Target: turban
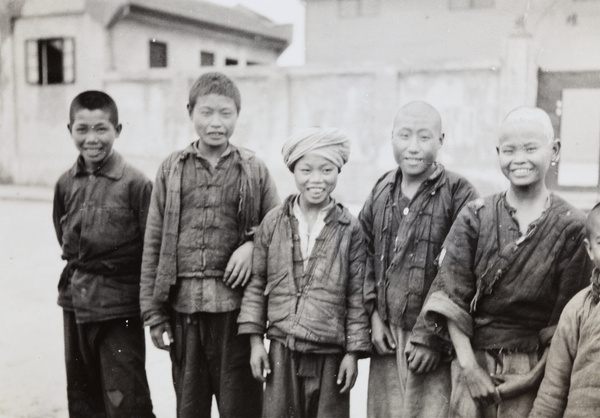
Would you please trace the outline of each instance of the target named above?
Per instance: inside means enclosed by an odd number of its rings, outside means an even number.
[[[336,128],[319,128],[313,127],[297,132],[288,139],[283,146],[282,153],[286,166],[292,171],[295,163],[306,154],[311,153],[316,154],[325,158],[330,161],[340,169],[348,161],[350,149],[350,143],[348,138],[345,133]]]

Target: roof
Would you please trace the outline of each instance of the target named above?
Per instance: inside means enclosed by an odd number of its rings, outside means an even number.
[[[292,37],[292,25],[287,24],[283,25],[275,23],[264,16],[242,6],[228,7],[219,5],[203,0],[126,0],[121,2],[120,7],[116,9],[108,21],[107,26],[112,26],[130,13],[143,12],[171,17],[194,24],[198,24],[215,29],[225,30],[252,38],[261,37],[282,43],[283,49],[291,43]]]

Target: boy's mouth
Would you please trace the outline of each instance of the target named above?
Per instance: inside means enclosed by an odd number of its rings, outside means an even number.
[[[308,192],[310,196],[314,197],[318,197],[324,193],[325,189],[321,187],[311,187],[307,188],[307,192]]]
[[[526,168],[517,168],[519,169],[515,169],[511,170],[513,174],[514,175],[518,177],[527,176],[531,171],[530,169]]]

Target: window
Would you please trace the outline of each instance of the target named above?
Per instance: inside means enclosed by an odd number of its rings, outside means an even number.
[[[259,62],[253,61],[248,61],[247,64],[247,66],[253,66],[264,65],[264,64]]]
[[[236,59],[230,58],[226,58],[225,63],[226,66],[237,66],[238,64],[238,60]]]
[[[163,42],[157,42],[154,38],[150,42],[150,68],[167,68],[167,44]]]
[[[52,84],[67,84],[74,83],[75,77],[74,38],[52,38],[50,39],[27,40],[25,45],[26,49],[26,79],[29,84],[47,85]]]
[[[493,8],[495,4],[495,0],[449,0],[448,5],[449,9],[452,10],[478,9],[479,8]]]
[[[337,0],[338,10],[338,15],[343,18],[357,17],[362,16],[375,16],[379,14],[380,10],[380,0]]]
[[[200,56],[200,65],[203,66],[214,66],[215,64],[215,57],[214,53],[203,51],[201,51]]]

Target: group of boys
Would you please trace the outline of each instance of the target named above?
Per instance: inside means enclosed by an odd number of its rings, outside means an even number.
[[[155,346],[170,351],[178,417],[210,416],[213,395],[221,417],[349,417],[350,391],[356,380],[358,358],[370,356],[367,412],[369,417],[495,417],[583,415],[600,410],[600,399],[595,386],[599,371],[592,357],[600,351],[599,275],[600,259],[600,207],[593,208],[586,221],[583,214],[546,188],[545,175],[558,159],[560,147],[547,114],[540,109],[523,107],[510,112],[501,126],[497,149],[501,168],[511,185],[506,192],[480,199],[471,183],[435,162],[444,138],[440,114],[426,102],[411,102],[396,112],[391,143],[398,168],[379,178],[357,218],[330,196],[350,152],[350,140],[340,129],[310,128],[296,133],[283,144],[283,161],[293,174],[298,191],[281,202],[267,168],[252,152],[229,143],[242,105],[238,87],[222,73],[204,73],[191,87],[187,109],[198,138],[182,151],[174,152],[161,164],[154,185],[111,148],[121,131],[116,104],[105,92],[85,91],[72,100],[68,129],[80,154],[74,166],[60,177],[55,188],[53,220],[66,264],[59,283],[59,304],[63,309],[68,404],[70,417],[154,417],[145,370],[144,324]],[[270,339],[268,353],[262,339]]]

